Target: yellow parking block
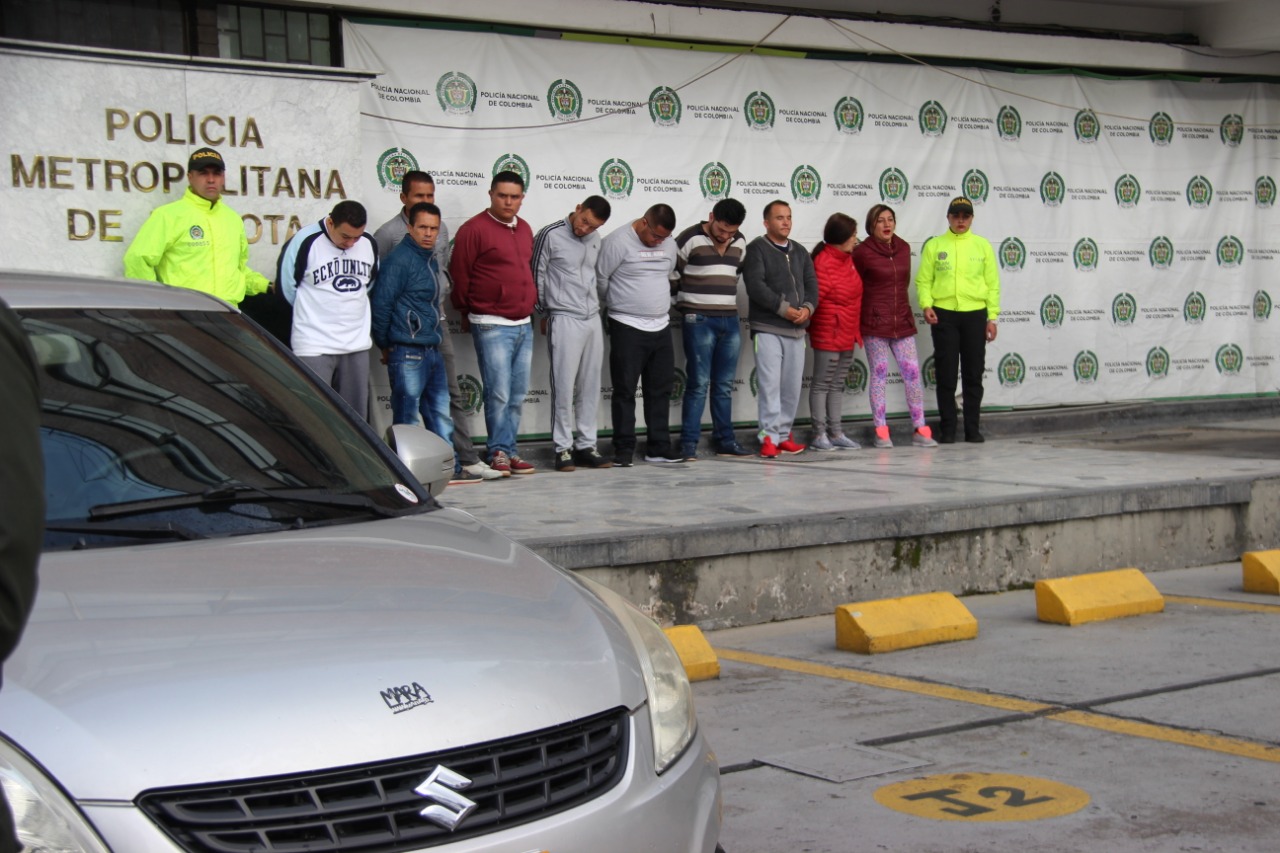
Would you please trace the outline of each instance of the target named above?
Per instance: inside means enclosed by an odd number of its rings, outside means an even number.
[[[1280,550],[1246,552],[1242,557],[1243,589],[1248,592],[1280,595]]]
[[[865,654],[870,654],[975,638],[978,633],[978,621],[952,593],[940,592],[841,605],[835,611],[837,648]]]
[[[717,656],[699,628],[693,625],[684,625],[663,629],[678,654],[690,681],[698,681],[718,678],[720,674],[720,666]]]
[[[1037,616],[1041,622],[1070,625],[1164,611],[1164,599],[1142,572],[1134,567],[1110,571],[1086,574],[1069,577],[1036,581],[1035,588]]]

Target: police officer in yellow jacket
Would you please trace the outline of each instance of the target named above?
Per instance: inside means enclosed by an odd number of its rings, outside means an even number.
[[[246,296],[266,292],[269,284],[267,278],[247,267],[248,244],[242,219],[221,198],[225,183],[225,167],[222,155],[210,148],[200,148],[190,156],[187,174],[189,185],[182,198],[157,208],[144,223],[124,255],[125,277],[153,281],[203,291],[232,304],[239,304]]]
[[[975,214],[972,202],[963,196],[950,201],[947,213],[949,230],[928,240],[921,250],[921,259],[916,278],[917,294],[926,322],[930,324],[933,343],[940,422],[938,441],[944,444],[956,441],[957,413],[955,394],[958,373],[962,386],[964,438],[968,442],[983,442],[984,438],[979,430],[979,415],[983,392],[982,382],[985,363],[985,344],[996,339],[1000,287],[997,260],[990,241],[969,231]]]

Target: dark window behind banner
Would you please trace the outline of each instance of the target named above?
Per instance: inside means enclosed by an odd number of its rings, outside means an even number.
[[[212,0],[0,0],[0,37],[86,47],[319,66],[341,66],[339,17],[329,12],[246,4],[217,3]]]

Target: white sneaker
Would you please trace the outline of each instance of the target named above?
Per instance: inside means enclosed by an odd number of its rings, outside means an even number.
[[[837,433],[830,437],[831,444],[836,450],[845,449],[857,450],[861,448],[860,444],[843,433]]]
[[[482,460],[469,465],[462,466],[465,470],[477,476],[482,480],[489,480],[502,479],[503,475],[499,472],[494,470]]]

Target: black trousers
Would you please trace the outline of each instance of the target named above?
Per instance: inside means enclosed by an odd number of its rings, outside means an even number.
[[[957,425],[956,388],[959,377],[963,394],[963,420],[965,437],[978,433],[980,408],[983,397],[983,377],[985,358],[987,311],[983,309],[961,312],[935,308],[938,322],[931,326],[937,385],[937,400],[940,419],[940,431],[943,436],[955,436]]]
[[[612,386],[611,407],[614,455],[634,454],[636,446],[635,398],[638,382],[643,385],[643,407],[647,438],[647,450],[649,455],[666,455],[670,449],[670,399],[674,385],[675,367],[674,349],[671,330],[667,328],[657,332],[645,332],[610,318],[608,322],[610,337],[610,370]]]

